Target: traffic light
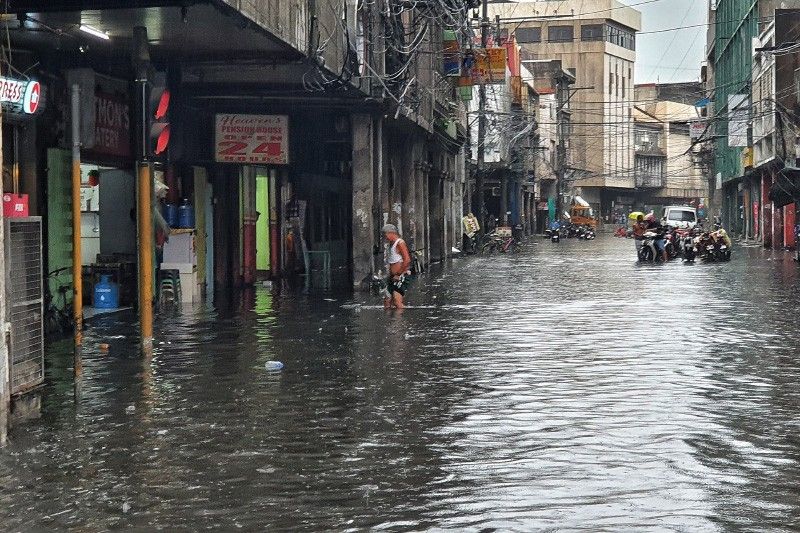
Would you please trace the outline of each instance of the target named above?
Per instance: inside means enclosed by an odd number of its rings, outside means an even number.
[[[169,117],[171,94],[170,90],[167,86],[165,73],[157,72],[152,75],[150,83],[148,112],[149,120],[149,137],[148,152],[151,157],[160,156],[167,151],[169,144],[171,131]]]

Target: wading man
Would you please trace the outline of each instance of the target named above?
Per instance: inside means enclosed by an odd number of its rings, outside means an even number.
[[[407,244],[400,236],[397,227],[391,224],[386,224],[381,230],[388,244],[386,256],[386,263],[388,274],[387,284],[388,296],[384,300],[384,308],[389,308],[404,309],[404,296],[410,282],[410,269],[411,259]]]

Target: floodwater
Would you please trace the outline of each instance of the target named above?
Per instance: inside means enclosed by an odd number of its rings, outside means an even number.
[[[0,528],[7,531],[52,529],[223,530],[574,530],[772,531],[800,529],[800,354],[798,350],[798,267],[786,254],[739,247],[731,264],[642,266],[633,263],[633,242],[606,237],[593,242],[540,242],[521,255],[463,259],[419,281],[404,314],[386,314],[372,298],[276,297],[262,289],[221,311],[194,309],[161,321],[154,360],[145,363],[135,350],[135,331],[128,318],[104,318],[87,331],[84,375],[76,403],[67,345],[53,346],[39,416],[14,422],[0,456]],[[282,373],[264,371],[269,359],[286,363]],[[96,347],[103,341],[112,346],[106,356]]]

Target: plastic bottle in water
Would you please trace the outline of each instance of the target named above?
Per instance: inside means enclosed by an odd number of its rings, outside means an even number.
[[[265,369],[268,371],[276,372],[281,370],[284,368],[284,364],[282,362],[278,361],[267,361],[265,364]]]

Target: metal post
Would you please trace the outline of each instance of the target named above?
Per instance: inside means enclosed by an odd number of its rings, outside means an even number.
[[[246,286],[253,285],[256,280],[256,267],[257,253],[256,230],[257,215],[256,202],[256,175],[255,168],[250,166],[246,166],[242,168],[242,202],[243,210],[242,233],[243,250],[242,265],[243,284]]]
[[[9,326],[6,320],[6,306],[7,302],[5,288],[6,273],[5,266],[5,249],[4,220],[2,210],[0,208],[0,446],[5,445],[7,428],[7,419],[10,402],[10,368],[9,345]],[[0,148],[0,168],[3,168],[3,152]],[[2,148],[2,128],[0,128],[0,146]],[[2,122],[2,110],[0,106],[0,125]]]
[[[480,223],[480,236],[484,234],[486,223],[485,196],[484,185],[485,149],[486,125],[486,89],[485,80],[481,78],[479,88],[479,115],[478,130],[477,153],[477,165],[476,188],[478,207],[478,219]],[[481,35],[481,43],[482,51],[485,55],[488,44],[488,29],[489,25],[488,16],[488,0],[482,0]]]
[[[567,104],[566,92],[568,89],[563,78],[559,77],[556,82],[557,88],[557,103],[558,107],[557,118],[557,126],[558,140],[556,170],[556,221],[562,216],[563,201],[563,193],[566,165],[566,137],[567,133],[566,128],[564,108]]]
[[[77,379],[82,375],[82,335],[83,321],[82,300],[83,296],[82,283],[81,217],[81,156],[80,152],[81,144],[80,109],[80,88],[78,84],[73,84],[71,88],[72,154],[72,229],[73,245],[72,264],[73,286],[74,338],[74,374]]]
[[[138,245],[138,301],[142,349],[144,356],[152,355],[153,335],[153,271],[154,238],[153,231],[153,180],[152,169],[149,159],[149,139],[148,122],[149,112],[148,75],[150,64],[147,31],[145,27],[139,26],[133,28],[132,62],[136,71],[136,98],[135,98],[138,134],[137,149],[139,160],[137,164],[137,223]]]
[[[269,170],[269,216],[270,238],[270,271],[272,278],[277,278],[281,273],[282,262],[281,259],[281,252],[283,245],[280,233],[279,209],[278,202],[280,197],[279,192],[279,183],[277,177],[277,170]]]
[[[138,172],[137,224],[139,245],[138,250],[139,274],[139,297],[138,301],[142,342],[142,347],[146,354],[152,349],[153,335],[153,248],[152,193],[152,176],[151,167],[148,162],[140,162]]]

